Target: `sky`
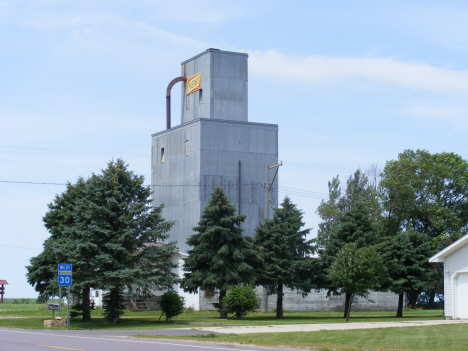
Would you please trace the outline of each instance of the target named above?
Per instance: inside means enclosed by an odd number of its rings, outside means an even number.
[[[49,235],[42,222],[48,204],[65,189],[63,184],[101,171],[112,158],[122,157],[133,171],[146,177],[146,184],[150,183],[151,134],[165,129],[165,93],[168,83],[180,74],[180,63],[210,48],[249,53],[249,121],[279,124],[279,159],[283,161],[279,179],[280,200],[287,194],[303,213],[307,228],[312,228],[310,237],[315,237],[320,219],[315,213],[320,201],[327,198],[328,182],[337,175],[344,182],[358,168],[365,170],[372,165],[383,167],[405,149],[425,149],[432,153],[453,152],[467,159],[468,107],[468,3],[460,1],[212,1],[18,1],[0,1],[0,278],[9,281],[5,297],[36,297],[37,293],[27,283],[25,265],[42,250],[42,244]],[[180,124],[179,109],[180,89],[173,89],[173,126]],[[13,182],[52,183],[56,184],[34,184]]]

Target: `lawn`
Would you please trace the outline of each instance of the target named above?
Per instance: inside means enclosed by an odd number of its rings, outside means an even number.
[[[148,329],[212,326],[244,325],[248,326],[257,325],[288,324],[333,323],[345,323],[341,312],[286,312],[283,320],[274,320],[275,313],[252,313],[246,316],[244,320],[219,320],[219,313],[207,311],[196,312],[188,310],[181,315],[173,319],[172,323],[167,324],[163,323],[164,317],[158,322],[161,312],[155,311],[126,311],[119,325],[109,325],[103,318],[102,309],[92,311],[92,323],[83,323],[80,318],[71,318],[70,325],[72,329]],[[47,310],[45,304],[37,304],[33,303],[21,304],[5,303],[0,305],[0,327],[24,328],[33,329],[43,329],[43,320],[52,318],[52,312]],[[375,322],[396,321],[395,312],[352,312],[350,322]],[[442,310],[410,310],[405,312],[403,317],[397,321],[410,320],[431,320],[443,318]],[[66,315],[66,308],[64,308],[61,315]],[[21,318],[7,318],[9,317],[23,317]]]
[[[339,351],[356,350],[368,350],[381,351],[396,350],[400,351],[415,350],[459,351],[468,349],[468,325],[445,325],[418,327],[369,329],[357,330],[329,331],[248,334],[237,334],[217,335],[213,334],[181,337],[170,337],[170,339],[185,340],[194,340],[252,345],[268,347],[297,348],[315,350],[335,350]],[[139,336],[147,338],[167,338],[169,337],[145,336]]]

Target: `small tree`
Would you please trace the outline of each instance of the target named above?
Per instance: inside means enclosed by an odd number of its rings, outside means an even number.
[[[285,197],[281,207],[274,209],[273,219],[265,221],[256,228],[256,233],[254,241],[264,265],[264,269],[260,273],[258,284],[267,287],[269,294],[277,294],[277,304],[276,319],[283,319],[283,305],[284,287],[292,289],[296,289],[305,295],[311,290],[311,278],[314,274],[317,260],[313,260],[309,256],[313,249],[310,241],[306,241],[306,236],[311,229],[301,229],[304,224],[302,221],[302,211],[298,210],[288,197]]]
[[[253,311],[261,307],[261,302],[257,296],[253,287],[248,285],[244,286],[239,286],[231,288],[228,292],[226,297],[224,298],[223,303],[225,306],[228,313],[235,313],[237,319],[241,320],[248,312]]]
[[[105,319],[111,324],[115,324],[119,321],[120,317],[124,313],[123,311],[124,307],[122,291],[117,289],[112,289],[107,293],[103,295],[103,304],[104,310],[103,314]]]
[[[161,316],[165,313],[165,323],[168,323],[172,318],[177,316],[183,313],[185,298],[177,294],[174,290],[169,290],[162,295],[159,303],[162,312]]]
[[[251,239],[243,235],[240,225],[247,216],[236,215],[236,208],[229,201],[222,188],[218,187],[213,190],[212,196],[201,216],[198,226],[193,228],[196,233],[188,238],[187,243],[193,248],[188,251],[189,256],[184,261],[184,276],[181,285],[186,292],[197,292],[199,288],[206,290],[212,290],[219,289],[220,318],[227,319],[227,313],[222,303],[229,286],[240,284],[248,284],[255,280],[256,274],[256,268],[260,268],[261,264],[259,257],[253,247]]]
[[[344,246],[350,243],[355,243],[359,249],[376,244],[378,239],[376,230],[372,223],[368,207],[362,202],[357,202],[352,205],[350,209],[345,212],[342,216],[338,218],[338,224],[330,234],[326,237],[322,238],[321,243],[324,249],[319,251],[320,257],[325,270],[329,269],[336,259],[337,255]],[[329,294],[340,295],[333,280],[328,282]],[[347,309],[350,304],[351,295],[346,293],[344,313],[344,319],[348,314]]]
[[[359,296],[364,298],[368,298],[370,290],[377,290],[381,287],[385,280],[386,269],[384,267],[382,258],[376,250],[372,247],[359,248],[357,243],[351,243],[344,246],[339,252],[334,262],[329,270],[329,278],[337,290],[339,295],[345,294],[349,295],[349,299],[345,317],[348,322],[354,296]]]

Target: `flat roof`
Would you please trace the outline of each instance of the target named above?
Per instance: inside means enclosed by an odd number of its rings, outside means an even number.
[[[197,58],[210,52],[225,53],[237,55],[247,56],[248,58],[248,54],[247,53],[233,52],[229,51],[225,51],[218,49],[212,48],[210,48],[205,51],[189,59],[182,62],[181,65],[183,65]]]
[[[202,118],[198,118],[182,124],[175,126],[170,129],[167,129],[151,134],[152,137],[181,128],[194,123],[221,123],[234,124],[249,125],[263,127],[270,127],[279,129],[277,124],[272,124],[255,122],[227,120],[218,119]]]

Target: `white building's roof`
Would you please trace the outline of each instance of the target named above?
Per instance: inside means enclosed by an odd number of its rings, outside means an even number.
[[[429,257],[429,262],[431,263],[444,262],[445,258],[460,248],[467,244],[468,244],[468,234],[467,234],[436,254],[430,258]]]

